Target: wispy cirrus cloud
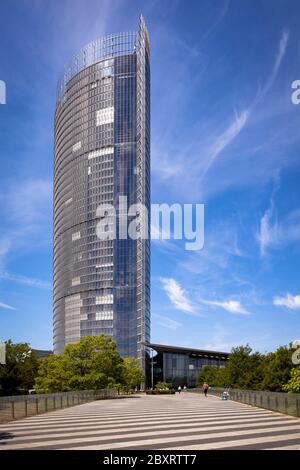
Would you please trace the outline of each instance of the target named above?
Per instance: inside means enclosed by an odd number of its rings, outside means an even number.
[[[12,274],[7,272],[0,272],[0,279],[20,284],[26,285],[30,287],[41,289],[51,290],[52,288],[52,283],[38,279],[29,277],[28,276]]]
[[[230,313],[235,314],[241,314],[245,315],[249,314],[249,313],[246,308],[242,305],[240,301],[231,299],[222,301],[214,301],[210,300],[200,299],[200,302],[206,305],[212,306],[215,307],[219,307],[225,310]]]
[[[225,17],[229,9],[230,3],[231,0],[225,0],[220,10],[220,13],[215,17],[215,21],[210,25],[208,29],[203,35],[201,39],[201,41],[202,41],[208,38],[211,34],[223,20]]]
[[[294,210],[280,219],[278,217],[276,212],[274,199],[271,197],[270,205],[261,218],[259,230],[257,236],[260,252],[260,256],[263,257],[267,255],[269,250],[282,247],[290,243],[299,241],[300,235],[300,210]]]
[[[0,309],[15,310],[15,308],[7,304],[0,302]]]
[[[4,185],[0,191],[0,195],[2,202],[0,209],[0,215],[4,223],[5,228],[0,239],[0,272],[5,270],[6,258],[12,252],[17,252],[25,247],[30,249],[34,249],[46,243],[50,246],[52,229],[51,227],[52,219],[52,197],[53,187],[51,179],[45,179],[40,178],[22,181],[22,184]]]
[[[279,70],[283,59],[285,55],[287,48],[289,36],[289,31],[283,31],[280,39],[276,56],[273,68],[261,91],[258,95],[258,100],[260,99],[270,90],[274,83],[276,79]]]
[[[250,110],[244,110],[239,116],[236,112],[233,122],[229,124],[228,128],[215,140],[211,146],[208,151],[208,155],[205,161],[201,176],[203,178],[218,156],[222,152],[239,134],[245,126],[247,122],[250,115]]]
[[[300,295],[296,295],[294,296],[288,293],[286,296],[282,297],[275,297],[273,300],[273,304],[277,306],[285,307],[293,310],[300,309]]]
[[[274,215],[274,202],[272,199],[270,206],[265,212],[262,217],[260,221],[260,226],[258,236],[257,236],[259,244],[261,257],[265,256],[268,248],[276,246],[278,244],[279,238],[278,222],[276,217]]]
[[[260,131],[255,124],[261,115],[261,104],[264,98],[274,85],[279,72],[288,47],[289,31],[283,31],[280,37],[269,73],[258,90],[253,90],[255,97],[245,106],[241,106],[230,103],[230,110],[226,108],[227,104],[224,102],[221,115],[219,107],[212,113],[209,108],[204,120],[200,113],[198,119],[192,127],[180,136],[180,142],[176,143],[176,135],[164,137],[154,142],[154,161],[153,170],[158,180],[163,180],[169,191],[185,196],[205,198],[221,192],[229,188],[265,183],[276,167],[288,164],[289,160],[282,160],[276,153],[276,159],[268,148],[268,154],[272,155],[272,160],[268,158],[260,159],[259,165],[253,165],[253,142],[260,141]],[[275,138],[273,133],[266,141],[266,137],[261,145],[279,148],[281,143],[270,141]],[[239,141],[238,138],[244,130],[248,130],[244,138]],[[240,102],[244,101],[244,97],[240,95]],[[248,171],[243,171],[249,163]],[[232,107],[235,109],[232,117]],[[219,115],[216,120],[216,111]],[[185,165],[188,160],[189,166]],[[174,114],[171,119],[175,119]],[[228,152],[232,147],[232,152]],[[252,134],[256,135],[253,139]]]
[[[22,182],[22,184],[14,186],[6,196],[7,210],[7,215],[10,220],[16,221],[17,224],[28,225],[26,226],[40,224],[51,214],[52,208],[52,202],[53,184],[50,179],[33,179]]]
[[[176,309],[182,312],[193,315],[198,315],[196,311],[196,307],[188,297],[187,293],[175,279],[171,278],[160,278],[163,287],[169,299]]]
[[[180,327],[183,325],[179,322],[175,320],[170,318],[163,315],[153,313],[152,316],[158,325],[159,325],[170,330],[175,331]]]
[[[239,115],[235,111],[235,118],[232,123],[230,123],[228,127],[215,141],[209,150],[208,154],[202,174],[203,177],[216,159],[226,148],[241,132],[247,123],[254,109],[273,85],[275,81],[281,64],[287,48],[289,33],[288,31],[284,31],[279,41],[279,44],[273,67],[270,74],[261,90],[259,90],[254,100],[248,109],[243,110]]]
[[[11,239],[7,236],[5,236],[0,238],[0,270],[2,269],[4,264],[6,255],[8,254],[11,248],[11,243],[12,243]]]
[[[240,227],[232,220],[221,220],[215,222],[213,229],[207,229],[205,235],[205,243],[203,249],[193,254],[187,253],[179,265],[179,269],[184,269],[187,275],[195,275],[197,279],[201,278],[201,281],[197,287],[198,294],[201,290],[201,285],[205,285],[207,289],[207,282],[215,288],[220,284],[232,282],[236,286],[236,279],[234,279],[237,268],[233,266],[233,262],[238,265],[240,260],[246,259],[248,255],[242,243],[240,232]]]
[[[230,341],[230,330],[222,325],[218,323],[216,323],[211,334],[209,339],[203,346],[205,349],[210,350],[225,351],[229,351],[238,344],[233,341]]]

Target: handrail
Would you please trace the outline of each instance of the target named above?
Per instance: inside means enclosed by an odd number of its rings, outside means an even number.
[[[208,394],[209,394],[221,397],[222,393],[226,390],[229,394],[229,399],[235,401],[281,413],[287,414],[293,416],[300,417],[300,394],[296,394],[281,392],[277,392],[235,389],[215,387],[209,387]],[[193,392],[202,392],[202,389],[194,389]]]
[[[102,389],[98,390],[92,390],[78,391],[64,392],[49,394],[43,394],[21,395],[0,397],[0,423],[35,415],[51,411],[81,404],[100,399],[114,398],[117,393],[115,389]]]

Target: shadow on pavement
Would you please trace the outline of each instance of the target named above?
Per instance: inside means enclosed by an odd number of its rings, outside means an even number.
[[[113,398],[118,399],[123,399],[127,398],[134,399],[138,399],[142,397],[140,396],[124,395],[117,395]]]
[[[14,437],[13,434],[5,432],[0,432],[0,445],[4,445],[7,443],[5,442],[1,442],[1,440],[12,439]]]

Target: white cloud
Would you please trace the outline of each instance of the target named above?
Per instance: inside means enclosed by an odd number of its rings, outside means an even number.
[[[15,308],[11,306],[4,303],[0,302],[0,308],[5,309],[11,310],[15,310]]]
[[[156,321],[157,324],[170,330],[176,331],[179,327],[183,326],[182,325],[181,323],[175,320],[165,316],[157,314],[152,314],[152,316]]]
[[[227,340],[231,337],[231,332],[222,325],[218,323],[214,326],[214,327],[212,331],[208,342],[203,345],[203,348],[208,350],[225,351],[230,351],[233,347],[238,346],[236,345],[238,344],[233,341]]]
[[[53,185],[51,180],[36,179],[25,181],[20,185],[14,187],[8,195],[7,200],[8,217],[20,224],[25,224],[29,225],[39,223],[51,214],[52,208],[52,201]]]
[[[6,280],[17,283],[29,286],[36,288],[50,290],[52,289],[52,283],[48,282],[22,275],[17,275],[5,272],[1,272],[3,273],[0,273],[0,279]]]
[[[196,315],[195,307],[187,296],[185,291],[175,279],[171,278],[160,278],[164,289],[169,299],[177,310],[187,313],[191,314]]]
[[[249,313],[243,305],[237,300],[215,301],[211,301],[203,299],[199,300],[204,304],[212,306],[219,307],[233,314],[247,314]]]
[[[289,34],[288,32],[283,32],[279,42],[278,50],[273,68],[262,90],[257,95],[257,96],[251,105],[239,115],[236,113],[235,119],[229,126],[215,141],[209,153],[202,176],[204,176],[217,157],[239,134],[245,126],[252,112],[259,101],[260,101],[273,85],[277,76],[281,63],[286,51]]]
[[[238,116],[236,113],[235,119],[222,134],[218,136],[209,150],[208,156],[205,161],[205,165],[201,177],[203,177],[214,162],[218,155],[236,138],[245,126],[250,114],[249,110],[245,110]]]
[[[4,268],[3,267],[6,255],[8,254],[11,248],[11,239],[10,239],[7,237],[1,237],[0,240],[0,269]]]
[[[278,243],[278,224],[276,219],[273,223],[272,220],[274,217],[274,211],[273,204],[271,204],[271,207],[265,212],[260,221],[260,228],[258,238],[260,249],[260,255],[263,257],[266,253],[268,248],[274,246]]]
[[[216,108],[207,109],[205,118],[200,110],[194,125],[187,131],[182,124],[180,116],[184,115],[180,106],[178,114],[175,106],[171,116],[165,116],[164,120],[169,123],[169,119],[175,120],[172,125],[160,127],[174,130],[170,136],[167,130],[163,136],[159,134],[154,144],[152,171],[156,173],[156,179],[164,184],[162,191],[166,191],[167,196],[172,195],[184,197],[205,199],[233,187],[241,188],[250,185],[266,184],[275,168],[293,164],[293,157],[282,159],[282,153],[280,147],[291,145],[290,134],[284,143],[279,131],[267,136],[262,136],[257,122],[268,109],[271,118],[274,114],[273,102],[277,101],[275,95],[271,107],[262,102],[274,85],[287,50],[289,33],[283,31],[274,50],[274,60],[266,77],[261,80],[262,84],[258,91],[253,89],[254,97],[247,105],[235,105],[238,110],[232,117],[232,104],[237,99],[236,95],[230,100],[224,100],[221,116]],[[188,90],[182,92],[187,102],[196,91],[191,84]],[[254,142],[256,147],[264,145],[261,151],[253,157],[253,148]],[[176,127],[183,126],[183,131],[179,133],[181,141],[177,138]],[[239,96],[239,103],[245,103],[245,97]],[[247,129],[242,140],[238,141],[240,134]],[[202,79],[205,83],[206,73]],[[258,159],[254,164],[253,158]],[[219,116],[218,121],[215,114]],[[161,185],[157,188],[161,190]]]
[[[277,306],[287,307],[287,308],[295,310],[296,309],[300,309],[300,295],[296,295],[294,296],[290,294],[288,294],[284,297],[275,297],[273,300],[273,304]]]
[[[235,289],[237,282],[234,278],[237,273],[237,269],[242,261],[239,260],[245,260],[247,256],[245,248],[245,243],[239,232],[240,226],[232,219],[217,221],[212,228],[207,229],[205,235],[205,244],[203,249],[194,254],[186,253],[183,259],[179,263],[179,269],[184,269],[186,276],[196,276],[197,294],[195,291],[195,296],[205,297],[205,294],[208,284],[214,289],[224,288],[224,284],[231,284]],[[240,246],[242,241],[244,246]]]
[[[286,52],[288,41],[289,36],[289,32],[288,31],[284,31],[280,39],[277,53],[272,71],[267,80],[264,87],[261,92],[259,98],[266,94],[273,85],[277,76],[281,63]]]
[[[1,203],[0,214],[6,231],[1,235],[0,242],[0,272],[5,270],[6,258],[11,253],[26,249],[32,250],[45,245],[50,246],[52,239],[51,223],[52,221],[52,194],[53,188],[51,179],[32,179],[24,181],[20,184],[16,183],[12,186],[2,186],[0,192]]]
[[[220,12],[220,14],[216,14],[215,16],[215,20],[214,21],[209,28],[203,35],[201,38],[201,42],[202,41],[211,35],[211,34],[217,27],[222,21],[225,17],[228,11],[230,4],[230,0],[225,0]]]
[[[265,256],[269,248],[278,248],[292,242],[298,242],[300,235],[300,211],[297,209],[278,220],[274,206],[274,193],[277,188],[275,188],[270,201],[270,207],[265,212],[260,221],[260,227],[257,236],[259,244],[261,257]]]

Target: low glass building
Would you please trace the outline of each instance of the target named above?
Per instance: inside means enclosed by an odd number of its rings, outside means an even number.
[[[225,361],[228,359],[229,353],[172,346],[148,343],[146,346],[150,349],[149,370],[147,375],[148,379],[148,385],[152,386],[152,375],[153,377],[153,385],[160,381],[172,383],[175,387],[180,386],[186,386],[189,388],[195,387],[197,378],[203,366],[210,365],[221,367],[225,367]]]

